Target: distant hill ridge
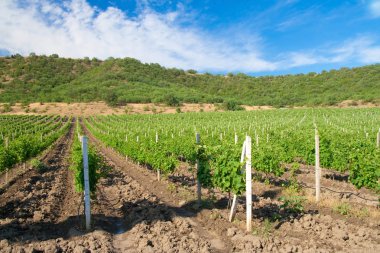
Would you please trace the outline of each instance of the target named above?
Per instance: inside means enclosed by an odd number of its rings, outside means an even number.
[[[380,64],[354,68],[342,68],[338,70],[324,71],[320,74],[314,73],[291,75],[253,77],[243,74],[214,75],[206,73],[199,74],[194,70],[183,70],[163,67],[158,64],[144,64],[137,60],[130,58],[118,59],[110,58],[104,61],[93,58],[75,59],[61,58],[57,55],[45,56],[39,56],[32,54],[28,57],[17,55],[9,57],[0,57],[0,102],[86,102],[102,100],[111,105],[122,105],[126,103],[166,102],[170,100],[193,103],[218,103],[230,101],[248,105],[296,106],[333,105],[345,100],[350,100],[380,103]]]

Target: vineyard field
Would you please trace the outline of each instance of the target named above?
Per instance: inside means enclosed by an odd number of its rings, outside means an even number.
[[[0,172],[7,170],[17,163],[23,162],[35,156],[48,147],[68,130],[70,123],[70,119],[68,118],[56,116],[0,116],[0,131],[1,135],[0,156]]]
[[[286,165],[297,163],[307,165],[315,165],[315,147],[314,138],[316,129],[320,137],[320,162],[322,167],[349,175],[349,181],[358,188],[365,187],[376,191],[380,191],[380,150],[377,146],[377,136],[380,130],[380,109],[357,109],[338,110],[332,109],[278,110],[245,112],[219,113],[194,113],[166,115],[102,116],[88,118],[86,123],[91,132],[108,145],[137,162],[147,164],[166,173],[172,173],[178,165],[178,161],[182,159],[193,165],[202,156],[207,157],[201,175],[203,185],[210,187],[214,186],[225,191],[241,192],[243,187],[242,181],[243,175],[238,174],[241,147],[246,135],[252,136],[252,167],[257,171],[277,176],[281,176],[285,171]],[[201,134],[201,145],[195,145],[195,133]]]
[[[380,149],[377,145],[380,125],[380,108],[342,109],[315,108],[311,109],[282,109],[230,112],[208,112],[140,115],[103,115],[71,118],[51,115],[0,115],[0,252],[263,252],[380,252]],[[252,229],[246,232],[246,189],[245,160],[241,150],[247,135],[251,137],[252,199]],[[88,164],[91,213],[90,229],[85,228],[84,163]],[[315,201],[316,134],[318,135],[321,172],[321,200]],[[229,221],[232,197],[237,194],[236,216],[233,221]],[[88,142],[87,163],[84,158],[83,135]],[[197,181],[199,181],[201,198],[199,203]],[[201,138],[197,143],[196,134]]]

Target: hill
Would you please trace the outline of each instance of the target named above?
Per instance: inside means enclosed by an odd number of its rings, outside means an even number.
[[[12,103],[19,102],[25,103],[38,102],[76,102],[105,101],[111,105],[122,105],[128,103],[166,102],[175,104],[179,102],[196,103],[218,103],[232,101],[242,104],[251,105],[294,106],[333,105],[345,100],[350,100],[380,103],[380,64],[371,65],[355,68],[342,68],[338,70],[324,71],[319,74],[314,72],[306,74],[254,77],[243,74],[213,75],[208,73],[200,74],[193,70],[186,71],[178,69],[162,67],[158,64],[144,64],[133,58],[116,59],[110,58],[104,61],[96,59],[75,59],[61,58],[57,55],[45,56],[39,56],[32,54],[28,57],[14,55],[10,57],[0,57],[0,102]]]

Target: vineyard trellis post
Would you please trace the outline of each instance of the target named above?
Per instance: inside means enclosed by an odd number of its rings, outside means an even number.
[[[200,180],[197,175],[197,198],[198,205],[200,208],[201,204],[201,184]],[[199,160],[197,160],[196,163],[196,168],[197,174],[198,176],[199,174],[199,168],[200,170]],[[200,144],[200,134],[198,133],[196,133],[196,144]]]
[[[249,233],[252,229],[252,179],[251,156],[251,137],[246,135],[246,139],[243,144],[241,158],[241,163],[245,162],[246,180],[246,215],[247,217],[246,228]],[[232,222],[234,218],[236,213],[237,201],[237,196],[238,195],[234,194],[229,217],[229,221]]]
[[[90,199],[90,195],[89,174],[88,153],[88,140],[87,136],[82,136],[81,138],[82,148],[84,176],[84,190],[85,210],[85,214],[86,230],[89,230],[91,227],[91,218]]]
[[[246,148],[245,153],[246,159],[245,163],[246,175],[246,200],[247,226],[247,230],[249,233],[252,229],[252,181],[251,160],[251,137],[247,136],[246,139]]]
[[[379,148],[380,148],[380,127],[379,130],[377,134],[377,142],[376,147]]]
[[[316,187],[316,193],[315,191],[316,197],[316,198],[317,203],[320,199],[320,180],[321,176],[320,163],[319,144],[319,136],[318,131],[319,130],[315,129],[315,177],[316,183],[315,181]]]
[[[7,137],[5,137],[5,148],[8,149],[9,145],[9,138]],[[8,170],[10,169],[6,168],[6,184],[8,184]]]
[[[157,179],[159,182],[161,178],[161,174],[160,169],[157,169]],[[156,130],[155,141],[157,144],[158,142],[159,139],[158,138],[158,133]]]

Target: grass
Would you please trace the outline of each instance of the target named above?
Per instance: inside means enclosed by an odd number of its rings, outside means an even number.
[[[301,213],[304,211],[304,206],[306,199],[305,197],[296,195],[292,195],[294,196],[283,196],[279,198],[279,202],[280,200],[282,203],[280,206],[280,208],[288,212],[296,214]]]
[[[366,218],[370,216],[370,211],[367,207],[363,207],[358,209],[353,209],[352,211],[353,215],[354,215],[359,218]]]
[[[32,159],[30,163],[31,167],[39,173],[41,173],[45,172],[47,168],[44,163],[43,164],[40,160],[36,159]]]
[[[174,183],[169,182],[167,188],[170,192],[175,192],[177,187],[176,186]]]
[[[267,217],[260,225],[260,226],[254,228],[252,232],[253,235],[257,235],[265,237],[268,237],[273,233],[275,225],[273,221],[272,223]]]
[[[3,113],[11,112],[13,110],[10,103],[7,103],[3,104],[3,109],[0,111]]]
[[[333,208],[334,211],[342,215],[345,215],[346,216],[351,214],[351,205],[348,203],[344,202],[342,203],[341,203],[337,205]]]

